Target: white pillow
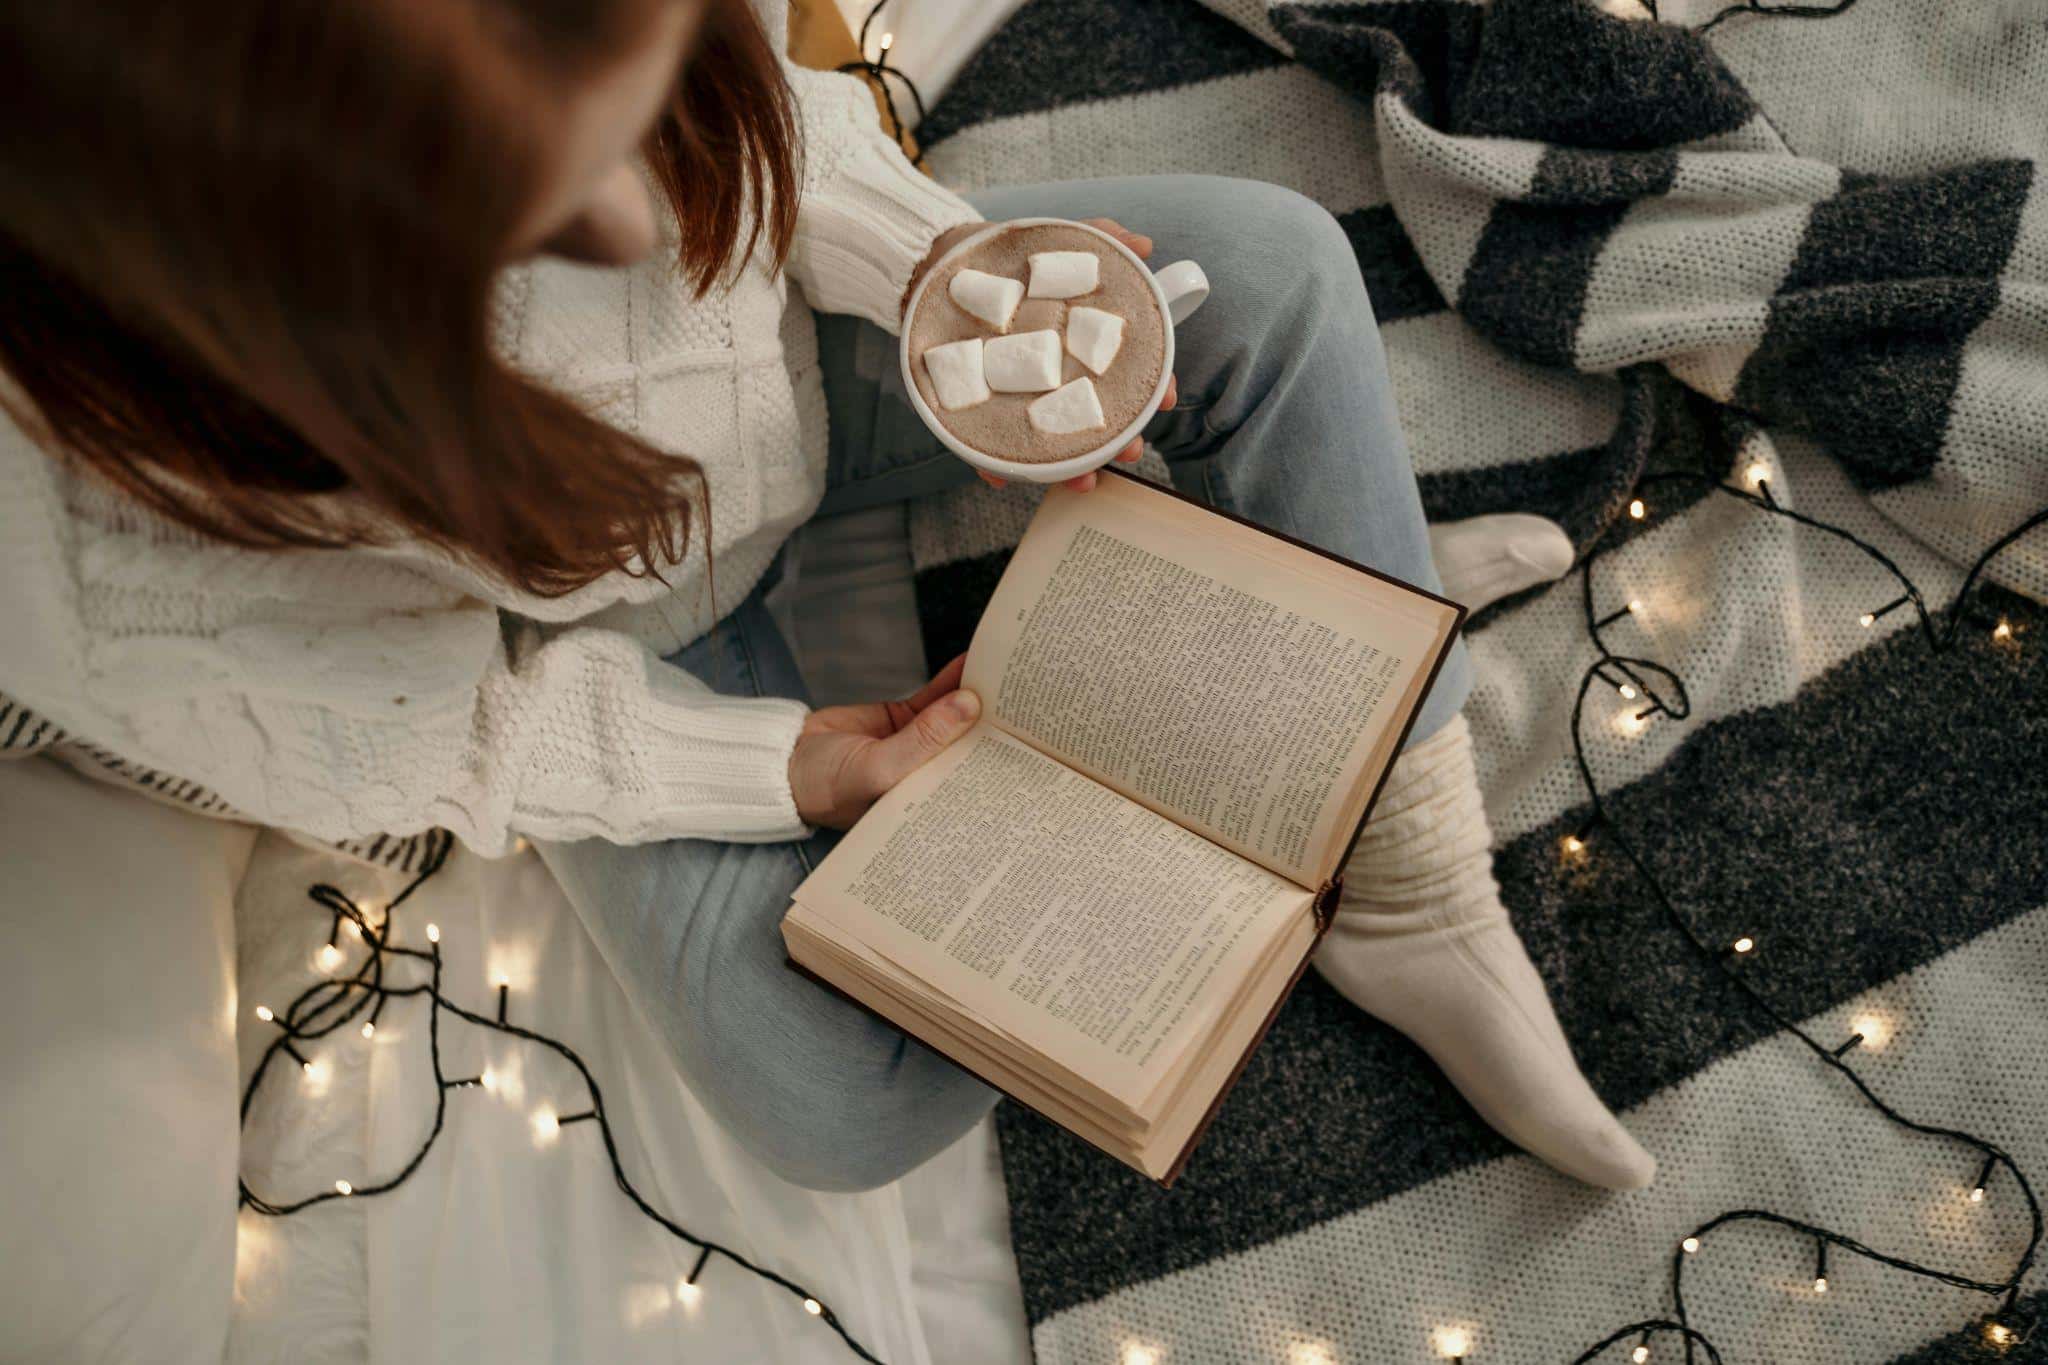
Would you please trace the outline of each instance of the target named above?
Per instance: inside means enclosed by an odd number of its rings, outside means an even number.
[[[197,816],[81,776],[45,757],[0,764],[0,1052],[0,1179],[6,1185],[0,1252],[0,1354],[8,1361],[219,1361],[229,1330],[235,1273],[238,1073],[234,1029],[233,898],[255,831]]]

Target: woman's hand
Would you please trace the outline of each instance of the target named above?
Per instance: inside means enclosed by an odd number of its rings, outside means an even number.
[[[935,262],[960,241],[988,225],[978,223],[958,226],[939,235],[927,257],[914,272],[905,295],[905,312],[918,283]],[[1082,221],[1109,234],[1142,260],[1148,258],[1153,249],[1153,242],[1148,236],[1130,231],[1109,218],[1091,218]],[[1113,458],[1117,462],[1134,462],[1142,457],[1143,438],[1136,438]],[[1088,491],[1096,485],[1097,475],[1090,472],[1065,481],[1065,486],[1077,491]],[[1159,411],[1171,410],[1177,404],[1177,378],[1170,377]],[[1002,488],[1006,482],[1001,477],[979,470],[979,478],[993,487]]]
[[[962,654],[908,700],[824,708],[811,713],[798,737],[789,764],[790,787],[799,815],[808,823],[845,830],[879,797],[966,732],[980,715],[980,702],[973,692],[958,689],[966,657]]]

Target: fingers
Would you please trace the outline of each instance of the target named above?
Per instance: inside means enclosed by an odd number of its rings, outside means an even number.
[[[857,798],[864,802],[878,798],[973,727],[980,714],[980,701],[973,692],[955,691],[922,709],[912,723],[885,739],[867,746],[856,759],[858,770],[854,780]]]
[[[1178,396],[1178,388],[1177,375],[1169,376],[1167,387],[1158,410],[1163,411],[1171,410],[1177,406]]]
[[[1064,481],[1064,487],[1076,492],[1088,492],[1096,486],[1097,476],[1094,472],[1089,472]]]
[[[1150,255],[1154,244],[1150,237],[1127,229],[1112,219],[1101,217],[1081,220],[1087,224],[1110,234],[1142,259]]]
[[[978,470],[978,477],[984,482],[993,488],[999,489],[1005,487],[1007,481],[1000,477],[987,472]]]
[[[934,701],[959,687],[967,655],[962,653],[951,660],[926,684],[904,702],[913,713],[922,711]]]
[[[1130,463],[1138,461],[1142,457],[1143,447],[1143,441],[1141,437],[1134,440],[1114,457],[1116,462]]]
[[[904,702],[893,701],[842,705],[814,710],[807,724],[808,729],[824,732],[874,738],[886,737],[908,723],[915,713]]]

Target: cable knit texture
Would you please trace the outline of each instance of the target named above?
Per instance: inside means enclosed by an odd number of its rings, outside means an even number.
[[[718,696],[660,658],[696,638],[758,583],[786,536],[812,513],[823,491],[827,421],[810,308],[853,313],[894,330],[910,276],[942,230],[977,218],[967,204],[917,173],[879,127],[869,91],[852,77],[789,68],[805,142],[797,237],[785,275],[749,260],[727,285],[695,300],[674,273],[674,228],[646,263],[609,271],[544,259],[507,271],[495,301],[494,334],[510,363],[576,396],[594,415],[702,462],[709,479],[717,601],[712,600],[699,521],[688,559],[654,577],[613,573],[561,598],[536,598],[417,542],[358,550],[257,553],[208,541],[135,505],[48,455],[0,419],[0,691],[52,722],[76,742],[208,788],[244,816],[332,841],[445,827],[482,853],[502,852],[516,831],[549,838],[783,840],[805,832],[788,789],[787,761],[806,711],[796,702]],[[779,51],[785,39],[786,7],[764,0],[756,6]]]
[[[1639,1188],[1654,1176],[1655,1162],[1616,1121],[1580,1072],[1539,976],[1515,933],[1492,874],[1491,839],[1477,778],[1469,729],[1461,715],[1401,755],[1347,865],[1338,914],[1315,959],[1319,972],[1346,998],[1407,1035],[1426,1050],[1489,1125],[1562,1172],[1606,1188]]]

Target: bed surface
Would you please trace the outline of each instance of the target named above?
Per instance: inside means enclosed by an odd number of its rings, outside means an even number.
[[[450,1076],[493,1070],[495,1088],[451,1091],[446,1130],[413,1180],[381,1198],[329,1202],[286,1219],[241,1215],[231,1362],[755,1360],[837,1362],[853,1359],[836,1337],[782,1293],[715,1262],[692,1309],[675,1293],[692,1253],[634,1210],[614,1186],[594,1127],[571,1127],[543,1142],[530,1123],[536,1108],[581,1096],[569,1066],[536,1047],[457,1028],[442,1043]],[[511,979],[511,1019],[573,1045],[600,1079],[627,1169],[647,1195],[674,1218],[813,1288],[875,1353],[894,1363],[1029,1360],[992,1126],[988,1123],[902,1182],[864,1195],[821,1195],[790,1187],[750,1160],[685,1091],[535,855],[490,862],[460,852],[397,915],[401,938],[439,924],[451,995],[487,1009],[499,972]],[[369,1041],[348,1030],[321,1046],[324,1079],[271,1078],[244,1132],[243,1176],[265,1196],[294,1197],[396,1168],[417,1146],[430,1119],[432,1090],[420,1009],[396,1001]],[[798,538],[793,577],[772,599],[822,702],[904,694],[922,680],[902,509],[886,508],[819,523]],[[258,845],[237,906],[242,1066],[246,1077],[267,1037],[250,1012],[263,1000],[287,1000],[314,979],[328,918],[305,898],[308,886],[327,879],[360,897],[389,897],[399,880],[267,833]]]

